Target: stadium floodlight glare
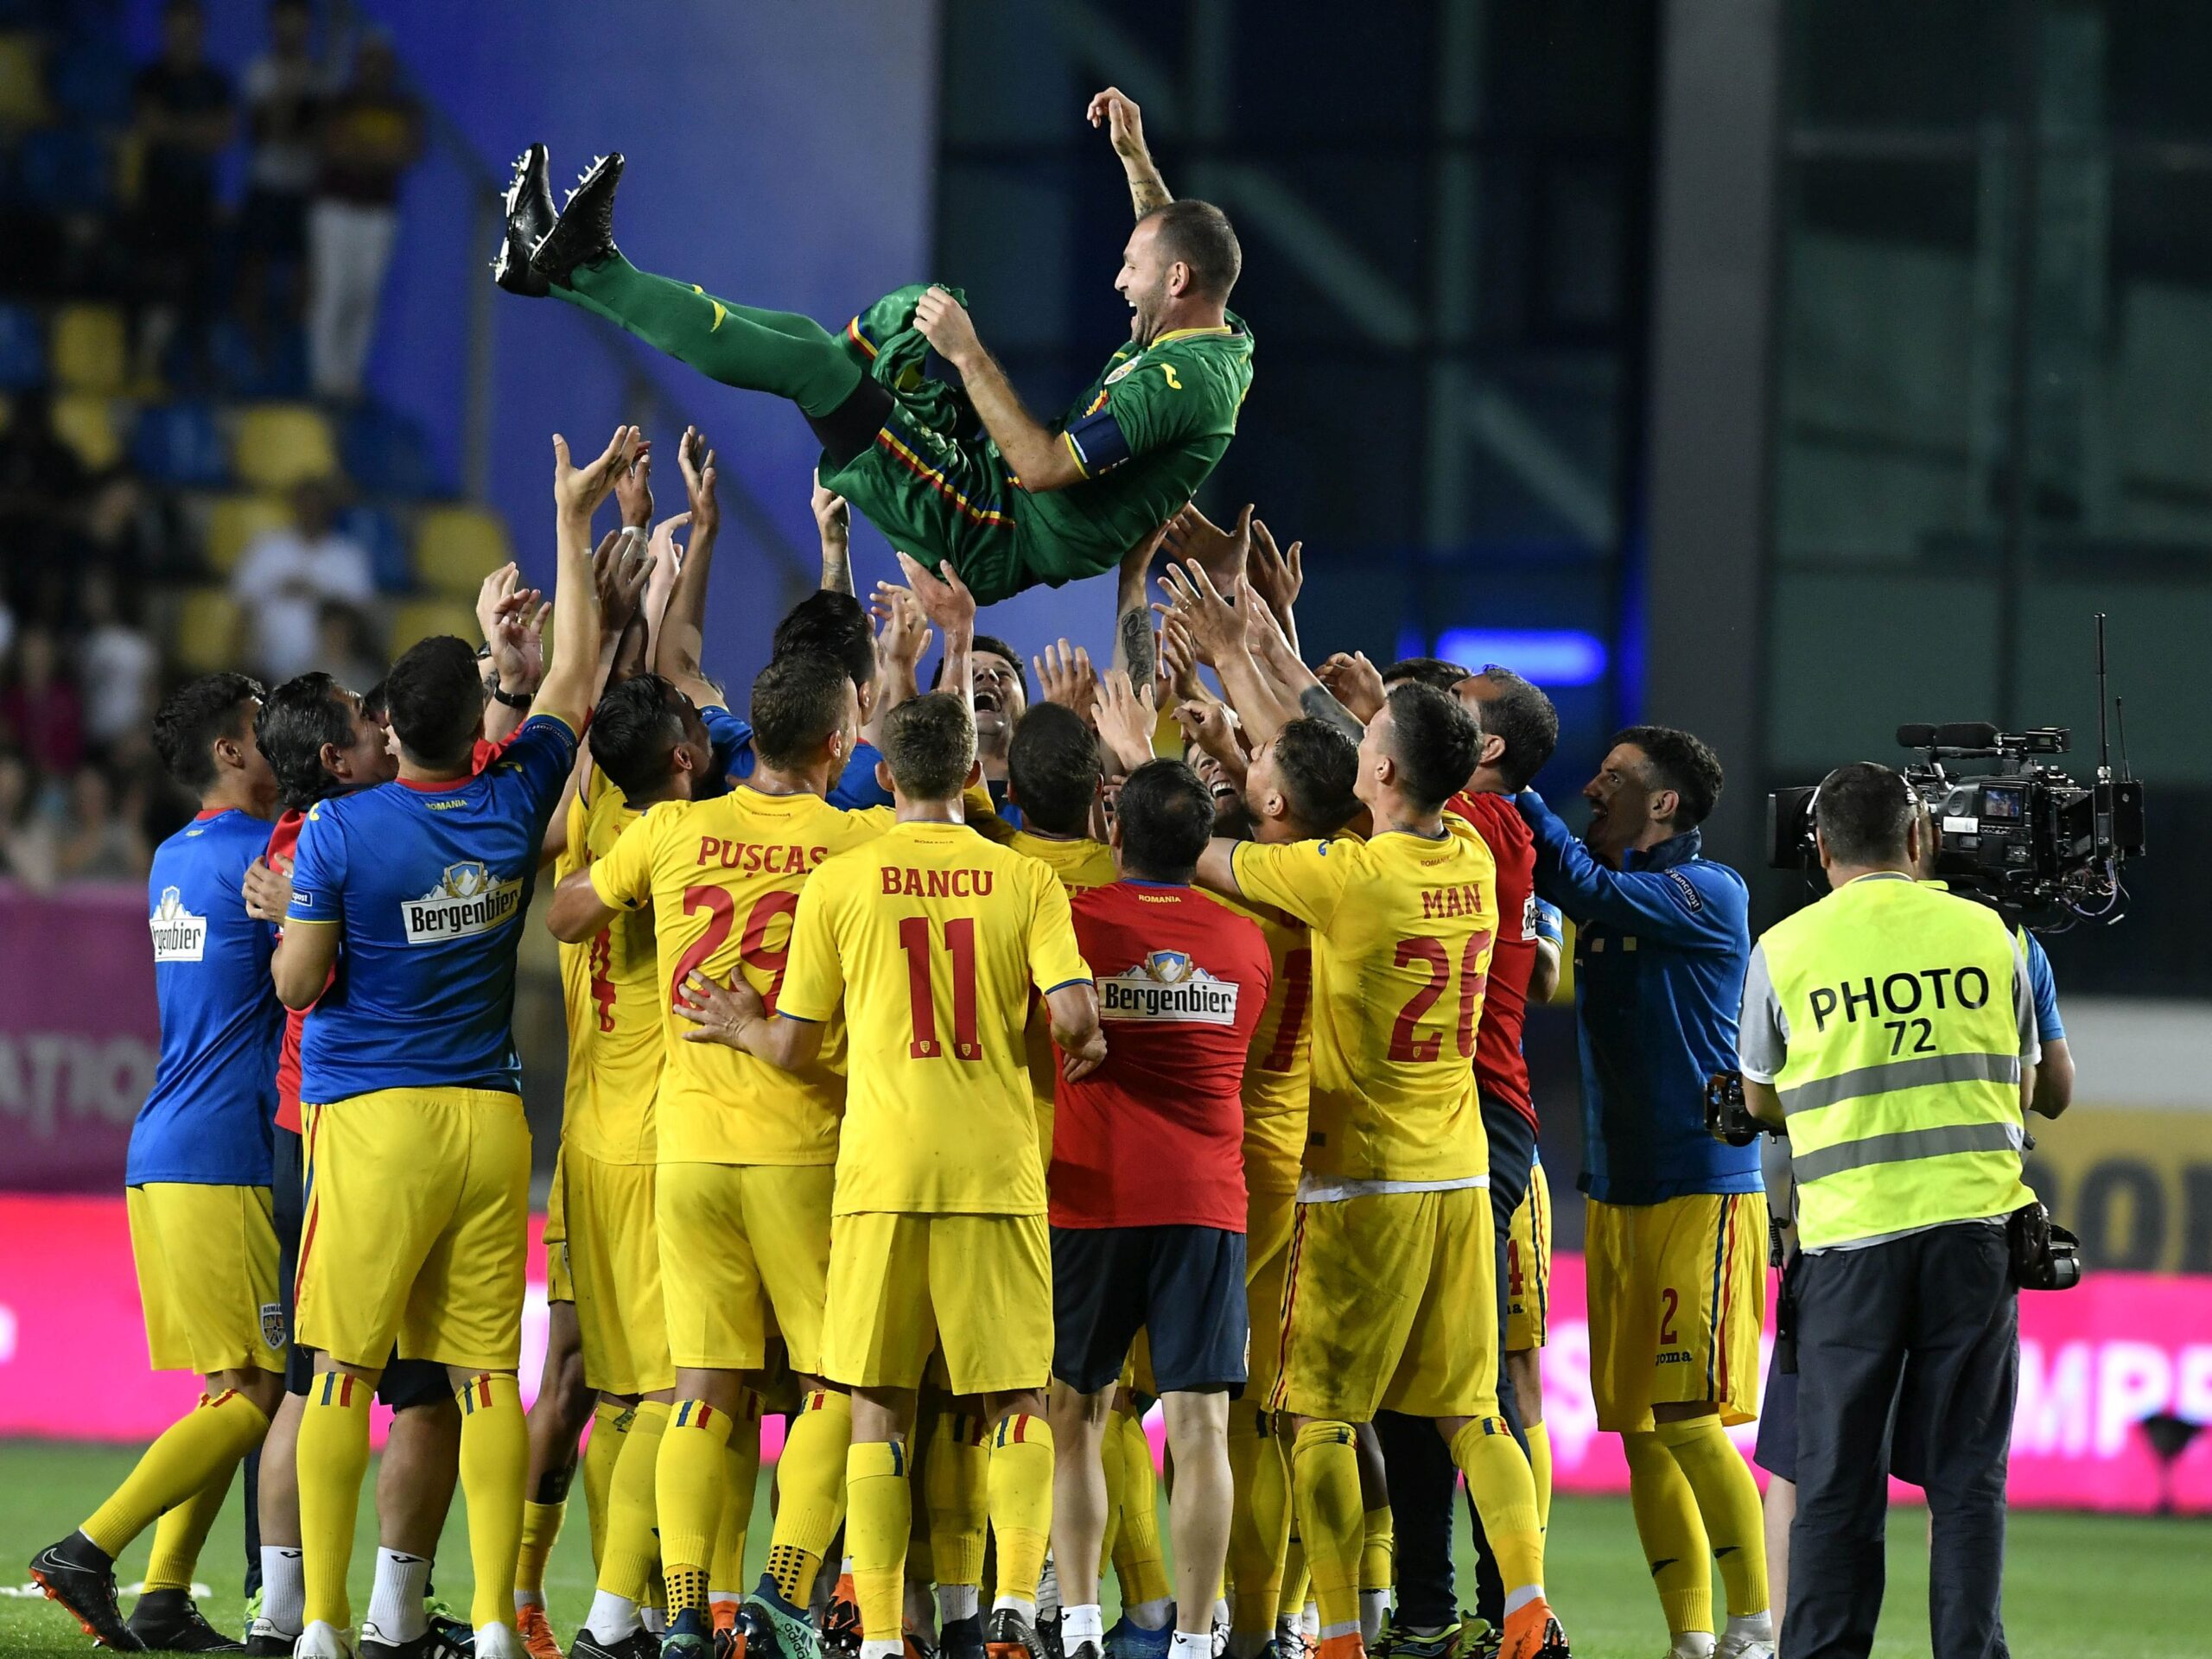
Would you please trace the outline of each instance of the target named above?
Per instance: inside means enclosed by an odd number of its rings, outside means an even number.
[[[1604,677],[1609,662],[1606,645],[1600,638],[1586,632],[1570,630],[1449,629],[1438,635],[1433,655],[1476,669],[1491,664],[1512,670],[1538,685],[1580,686],[1595,683]]]

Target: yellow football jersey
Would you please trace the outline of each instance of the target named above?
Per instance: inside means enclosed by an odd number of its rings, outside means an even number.
[[[1475,1038],[1497,928],[1495,864],[1488,848],[1464,821],[1446,819],[1448,833],[1437,842],[1402,833],[1276,845],[1240,844],[1233,855],[1236,883],[1247,899],[1274,906],[1310,925],[1313,971],[1312,1090],[1304,1168],[1313,1175],[1404,1181],[1456,1180],[1485,1173],[1487,1154],[1471,1077]]]
[[[842,1005],[848,1027],[848,1108],[837,1162],[836,1212],[1043,1214],[1046,1203],[1023,1038],[1031,994],[1091,978],[1076,943],[1068,895],[1044,865],[983,840],[961,824],[899,823],[878,842],[823,864],[805,887],[795,923],[779,1009],[790,1016],[824,1021]]]
[[[844,1096],[842,1025],[832,1025],[817,1065],[800,1073],[785,1073],[734,1048],[682,1039],[690,1025],[673,1014],[673,990],[694,969],[724,983],[739,969],[773,1009],[777,1006],[799,893],[824,859],[879,836],[892,821],[889,808],[844,812],[813,794],[768,795],[742,785],[712,800],[664,803],[648,810],[591,868],[594,888],[604,903],[628,910],[652,904],[657,935],[655,990],[665,1033],[666,1061],[658,1106],[658,1161],[766,1165],[825,1164],[835,1161]]]
[[[563,990],[569,1015],[569,1072],[563,1127],[563,1141],[600,1162],[623,1166],[656,1161],[655,1103],[665,1044],[657,986],[653,917],[649,910],[619,918],[584,944],[561,946]],[[625,829],[642,816],[604,773],[592,767],[569,806],[567,842],[558,862],[582,868],[610,853]]]
[[[1272,975],[1268,997],[1249,1048],[1242,1090],[1246,1123],[1244,1144],[1249,1179],[1257,1185],[1262,1173],[1251,1166],[1263,1158],[1278,1178],[1294,1180],[1301,1163],[1306,1140],[1312,1071],[1312,951],[1308,927],[1275,908],[1212,895],[1221,904],[1259,925],[1270,954]]]

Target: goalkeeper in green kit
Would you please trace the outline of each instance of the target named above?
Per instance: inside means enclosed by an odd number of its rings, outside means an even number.
[[[1056,585],[1108,570],[1185,506],[1228,448],[1251,376],[1252,333],[1225,305],[1241,266],[1241,249],[1226,216],[1209,203],[1172,199],[1145,149],[1138,106],[1111,87],[1091,100],[1087,118],[1107,126],[1128,174],[1138,217],[1115,285],[1134,310],[1130,337],[1058,424],[1046,426],[1026,410],[1002,370],[979,341],[959,292],[914,284],[884,297],[835,334],[804,316],[741,304],[634,267],[614,249],[611,213],[622,156],[598,158],[556,213],[550,195],[544,148],[535,144],[517,162],[494,280],[513,293],[556,296],[606,317],[722,384],[773,393],[796,403],[823,447],[818,477],[928,569],[947,559],[982,605],[1040,582]],[[924,373],[930,348],[960,375],[958,387]]]

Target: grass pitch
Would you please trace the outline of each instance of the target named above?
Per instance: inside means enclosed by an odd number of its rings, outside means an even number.
[[[2005,1619],[2012,1650],[2024,1659],[2197,1659],[2212,1641],[2212,1522],[2037,1513],[2012,1517]],[[71,1618],[30,1587],[23,1566],[36,1548],[62,1535],[92,1510],[127,1471],[136,1454],[124,1447],[0,1440],[0,1655],[8,1659],[80,1659],[91,1647]],[[1555,1504],[1548,1546],[1548,1590],[1566,1622],[1579,1659],[1655,1659],[1667,1643],[1624,1499],[1562,1498]],[[1885,1611],[1875,1653],[1898,1656],[1928,1653],[1924,1511],[1899,1510],[1891,1517]],[[217,1626],[236,1632],[243,1627],[241,1497],[237,1487],[211,1535],[198,1577],[212,1588],[200,1605]],[[565,1643],[590,1602],[592,1579],[580,1487],[548,1572],[548,1593],[555,1625]],[[439,1557],[437,1593],[465,1616],[470,1592],[464,1507],[457,1499]],[[358,1530],[353,1586],[356,1613],[365,1608],[373,1560],[372,1471]],[[124,1584],[134,1582],[144,1564],[149,1535],[127,1551],[119,1568]],[[751,1541],[754,1569],[766,1550],[768,1504],[763,1492]]]

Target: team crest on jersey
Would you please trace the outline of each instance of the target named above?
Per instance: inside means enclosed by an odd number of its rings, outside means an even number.
[[[282,1305],[278,1303],[260,1304],[260,1329],[265,1346],[281,1352],[286,1345],[286,1332]]]
[[[523,884],[519,879],[499,880],[481,861],[464,861],[447,867],[435,887],[421,897],[403,902],[404,931],[410,944],[433,943],[492,932],[516,918],[521,909]]]
[[[1139,359],[1132,359],[1114,370],[1105,377],[1103,385],[1109,387],[1116,384],[1135,371],[1139,365]]]
[[[200,963],[203,958],[207,925],[207,918],[185,911],[178,887],[165,887],[149,921],[156,962]]]
[[[1097,979],[1103,1020],[1148,1020],[1228,1026],[1235,1023],[1240,986],[1209,975],[1186,951],[1155,950],[1121,973]]]

